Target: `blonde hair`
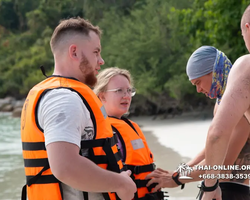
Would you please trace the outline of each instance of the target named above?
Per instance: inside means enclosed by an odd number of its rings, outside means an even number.
[[[94,91],[97,96],[102,92],[106,92],[105,91],[109,82],[111,78],[116,76],[118,75],[122,75],[127,78],[131,86],[133,87],[133,80],[131,75],[129,71],[125,69],[121,69],[117,67],[110,67],[112,68],[107,68],[101,71],[97,76],[97,82],[95,86],[93,91]]]
[[[76,18],[70,18],[65,20],[61,20],[59,24],[55,29],[52,35],[50,42],[50,44],[51,50],[54,54],[55,48],[56,50],[60,42],[64,42],[62,41],[68,36],[72,37],[74,35],[78,35],[89,36],[89,32],[92,31],[96,33],[100,38],[102,33],[99,27],[97,26],[92,25],[89,21],[79,17]]]

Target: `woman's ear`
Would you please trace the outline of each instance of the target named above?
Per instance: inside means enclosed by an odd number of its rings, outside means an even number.
[[[101,101],[104,102],[105,102],[105,94],[102,92],[100,92],[98,96]]]

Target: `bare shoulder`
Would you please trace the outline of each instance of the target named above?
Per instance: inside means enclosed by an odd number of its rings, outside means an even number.
[[[237,59],[233,65],[232,69],[229,74],[227,86],[231,90],[238,90],[238,92],[246,94],[244,93],[246,92],[250,94],[250,54],[247,55],[241,56],[241,57]]]
[[[244,55],[236,60],[229,75],[225,92],[223,95],[222,100],[218,109],[215,116],[220,123],[224,120],[225,125],[230,124],[233,126],[229,126],[233,129],[244,114],[245,113],[249,112],[250,98],[250,55]],[[246,118],[250,119],[249,117]]]
[[[245,61],[249,61],[250,57],[250,54],[245,54],[247,55],[244,55],[240,57],[235,61],[234,65],[238,63],[245,62]]]
[[[248,74],[240,73],[238,74],[246,75],[250,76],[250,54],[249,54],[242,56],[237,59],[233,65],[232,70],[232,72],[237,72],[235,71],[240,72],[238,71],[245,72],[249,72]]]

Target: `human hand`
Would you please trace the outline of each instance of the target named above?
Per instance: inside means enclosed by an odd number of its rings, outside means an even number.
[[[217,189],[211,192],[204,192],[202,198],[202,200],[222,200],[222,196],[221,198],[222,195],[220,187],[219,186],[216,188]]]
[[[130,178],[131,172],[130,170],[126,170],[128,171],[124,171],[119,174],[122,176],[123,182],[122,181],[123,185],[120,187],[119,188],[117,192],[116,192],[118,196],[121,200],[130,200],[134,198],[134,195],[137,190],[137,189],[136,185],[132,179]]]
[[[155,187],[152,192],[156,192],[158,190],[162,188],[169,188],[178,187],[178,186],[172,178],[173,172],[167,171],[160,168],[158,168],[152,172],[145,177],[145,179],[152,179],[147,183],[147,187],[154,183],[158,183]]]

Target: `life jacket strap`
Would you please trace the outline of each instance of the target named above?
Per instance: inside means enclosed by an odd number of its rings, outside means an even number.
[[[33,184],[38,184],[51,183],[55,182],[58,183],[59,181],[52,175],[41,176],[43,172],[50,168],[48,162],[43,168],[37,175],[33,176],[26,176],[26,185],[23,186],[22,190],[22,194],[21,196],[22,200],[26,200],[27,198],[27,186],[31,186]]]
[[[112,146],[116,145],[118,141],[116,137],[112,136],[114,137],[108,138],[99,139],[93,140],[87,140],[81,141],[81,148],[83,149],[87,148],[102,147],[107,143],[111,146]]]
[[[102,147],[106,155],[101,156],[95,155],[89,156],[88,158],[97,164],[107,163],[108,165],[107,169],[115,172],[119,172],[121,171],[118,164],[117,163],[120,159],[121,161],[121,153],[118,151],[117,153],[113,154],[111,147],[117,144],[118,140],[117,141],[117,137],[113,136],[114,137],[94,140],[89,140],[81,141],[81,149],[98,147]]]
[[[153,163],[150,164],[141,166],[130,165],[126,165],[127,169],[132,170],[130,171],[134,174],[138,174],[146,172],[150,172],[154,171],[155,167],[155,164]]]
[[[40,167],[47,166],[49,165],[48,160],[47,158],[40,158],[38,159],[24,159],[24,166],[27,167]]]
[[[170,197],[166,194],[169,192],[163,191],[158,191],[154,193],[149,193],[144,196],[145,197],[138,198],[134,198],[134,200],[168,200],[165,198]]]
[[[22,142],[22,149],[24,150],[31,151],[46,150],[45,143],[43,142]]]

